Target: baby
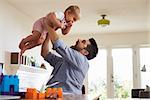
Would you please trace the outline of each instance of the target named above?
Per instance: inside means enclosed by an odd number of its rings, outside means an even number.
[[[25,51],[32,48],[42,44],[44,41],[46,37],[46,35],[48,32],[46,27],[44,23],[46,23],[51,27],[56,30],[60,28],[62,32],[63,35],[66,35],[70,30],[74,22],[75,22],[80,19],[80,10],[78,6],[74,5],[70,6],[66,9],[64,13],[62,12],[50,12],[48,15],[37,20],[34,24],[32,32],[32,35],[27,36],[26,38],[22,39],[19,45],[19,47],[21,50],[20,54],[22,55]]]

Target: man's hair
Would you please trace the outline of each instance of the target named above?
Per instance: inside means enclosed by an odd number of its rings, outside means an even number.
[[[94,38],[90,38],[89,40],[91,44],[92,45],[88,45],[85,49],[90,53],[87,55],[86,56],[89,61],[90,60],[96,57],[97,53],[98,53],[98,49],[96,41],[95,42]]]
[[[65,12],[69,10],[70,12],[76,14],[79,19],[80,17],[80,8],[76,5],[72,5],[68,7],[65,11]]]

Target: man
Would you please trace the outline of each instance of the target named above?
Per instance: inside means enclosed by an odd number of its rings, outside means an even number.
[[[47,85],[49,85],[55,83],[57,83],[52,87],[61,87],[63,88],[63,92],[68,93],[78,94],[82,94],[81,90],[83,82],[84,79],[88,70],[89,66],[88,60],[92,59],[97,56],[98,50],[97,45],[94,39],[92,38],[88,40],[83,40],[79,39],[74,46],[70,47],[67,47],[63,41],[59,39],[59,37],[56,32],[52,28],[47,25],[46,24],[49,33],[47,35],[46,39],[43,44],[42,46],[41,53],[42,57],[52,66],[54,67],[53,71],[52,72],[53,77],[48,81]],[[53,45],[53,48],[57,53],[61,55],[61,57],[58,56],[49,52],[49,41],[50,39]]]

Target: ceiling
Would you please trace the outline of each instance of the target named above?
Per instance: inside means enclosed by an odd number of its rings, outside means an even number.
[[[90,33],[95,34],[118,33],[139,32],[143,32],[147,31],[148,27],[147,28],[148,22],[148,1],[150,0],[7,0],[8,3],[13,6],[17,9],[22,12],[34,21],[41,17],[45,16],[48,12],[57,11],[63,11],[69,6],[73,4],[74,4],[79,6],[81,10],[81,20],[80,20],[74,24],[73,28],[71,30],[72,34],[76,33],[77,34],[83,34]],[[97,20],[101,19],[101,14],[107,14],[106,19],[110,19],[110,25],[107,27],[102,27],[97,25]]]

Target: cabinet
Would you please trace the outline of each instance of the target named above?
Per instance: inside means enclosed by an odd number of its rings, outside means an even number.
[[[26,91],[26,88],[37,88],[35,89],[40,90],[43,84],[47,84],[46,83],[49,79],[50,75],[52,71],[53,70],[48,70],[40,68],[28,66],[29,65],[24,65],[20,64],[18,70],[17,69],[17,74],[19,78],[19,91],[22,92]]]
[[[52,71],[52,69],[48,69],[48,70],[41,68],[33,66],[32,65],[31,60],[30,58],[32,57],[26,56],[22,56],[20,60],[20,57],[18,52],[9,52],[9,51],[5,53],[5,63],[4,68],[5,66],[4,70],[5,68],[4,74],[12,75],[17,74],[19,78],[19,91],[22,92],[26,91],[26,88],[37,88],[35,89],[40,90],[43,84],[47,84],[46,83],[49,79],[50,75]]]

